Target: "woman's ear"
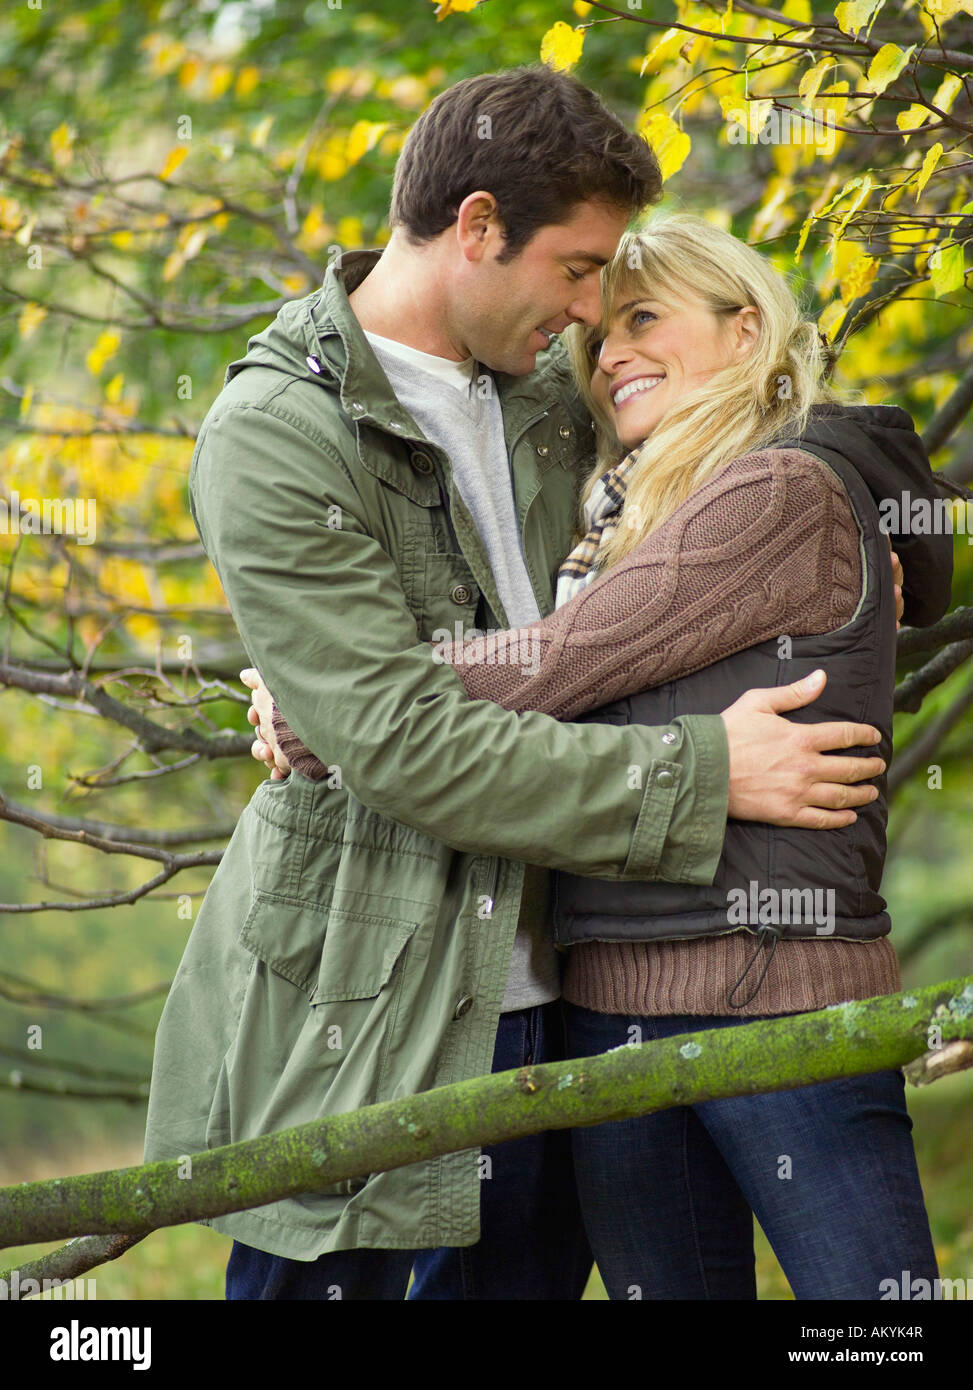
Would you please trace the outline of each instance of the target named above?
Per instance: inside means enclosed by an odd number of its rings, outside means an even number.
[[[754,306],[746,306],[736,311],[731,321],[734,338],[735,354],[738,360],[746,357],[753,349],[759,339],[761,324],[759,310]]]

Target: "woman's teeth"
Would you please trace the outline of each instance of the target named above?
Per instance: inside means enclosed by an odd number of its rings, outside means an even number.
[[[660,382],[664,380],[664,376],[656,376],[640,378],[628,383],[617,391],[613,397],[613,405],[617,409],[626,401],[635,395],[655,388]]]

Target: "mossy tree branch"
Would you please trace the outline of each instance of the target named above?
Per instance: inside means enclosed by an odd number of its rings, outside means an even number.
[[[316,1191],[349,1178],[389,1170],[426,1159],[544,1131],[618,1120],[704,1100],[763,1093],[905,1065],[952,1042],[973,1039],[973,980],[972,976],[911,992],[846,1003],[813,1013],[751,1022],[741,1029],[705,1031],[618,1049],[595,1057],[535,1066],[477,1078],[194,1155],[190,1164],[174,1159],[129,1168],[19,1185],[0,1190],[0,1241],[6,1247],[79,1235],[143,1235],[154,1229],[212,1217]]]

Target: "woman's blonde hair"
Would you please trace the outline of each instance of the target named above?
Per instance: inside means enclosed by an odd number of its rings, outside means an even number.
[[[759,315],[759,334],[748,355],[684,395],[667,411],[644,444],[628,476],[623,507],[615,529],[598,553],[599,570],[616,563],[731,459],[767,445],[774,439],[802,433],[812,404],[839,398],[826,379],[832,356],[813,323],[805,319],[787,281],[763,256],[729,233],[696,216],[685,214],[657,215],[640,230],[624,234],[615,257],[601,272],[603,323],[597,329],[574,324],[564,334],[581,395],[596,422],[597,464],[582,490],[582,506],[598,478],[623,456],[611,418],[593,399],[590,384],[599,346],[619,297],[646,297],[675,308],[699,301],[712,312],[726,316],[743,306],[755,306]]]

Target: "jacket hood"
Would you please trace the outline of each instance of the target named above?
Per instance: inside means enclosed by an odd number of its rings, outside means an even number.
[[[943,508],[929,505],[946,495],[939,489],[923,444],[907,411],[895,406],[851,406],[829,403],[814,405],[801,437],[808,445],[831,449],[845,457],[858,471],[878,506],[882,529],[888,532],[903,569],[904,625],[927,627],[944,615],[950,603],[953,565],[952,532],[944,532],[937,515]],[[940,534],[930,533],[932,527],[938,527]]]

